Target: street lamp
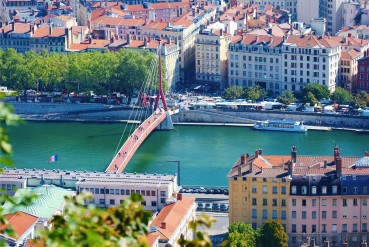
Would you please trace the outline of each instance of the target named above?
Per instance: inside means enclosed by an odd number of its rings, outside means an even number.
[[[178,160],[168,160],[164,162],[173,163],[177,163],[178,175],[178,185],[180,185],[180,161]]]

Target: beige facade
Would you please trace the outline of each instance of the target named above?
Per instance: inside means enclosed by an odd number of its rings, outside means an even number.
[[[340,67],[339,72],[339,80],[340,86],[344,87],[347,91],[352,91],[356,81],[358,72],[357,69],[357,64],[358,64],[357,60],[361,58],[361,53],[357,52],[357,51],[353,49],[351,50],[346,52],[346,51],[341,53]]]
[[[222,90],[227,84],[227,76],[228,70],[227,66],[228,60],[228,45],[231,39],[231,35],[227,33],[224,33],[222,29],[214,31],[211,29],[206,29],[201,31],[196,36],[196,80],[199,81],[208,83],[214,86],[218,89]]]

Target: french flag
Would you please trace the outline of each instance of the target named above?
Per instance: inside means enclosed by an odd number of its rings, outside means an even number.
[[[52,163],[58,161],[58,155],[54,155],[49,158],[49,162]]]

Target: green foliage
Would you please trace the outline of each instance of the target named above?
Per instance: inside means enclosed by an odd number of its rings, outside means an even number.
[[[257,245],[257,240],[260,236],[260,232],[259,229],[255,230],[253,229],[251,225],[243,222],[237,222],[233,224],[228,228],[229,234],[225,240],[220,244],[224,247],[256,247]]]
[[[5,86],[18,90],[30,89],[43,90],[52,90],[56,89],[68,91],[83,92],[93,91],[100,94],[104,94],[116,91],[130,95],[134,92],[135,89],[140,89],[142,84],[147,76],[151,73],[150,66],[153,59],[157,59],[156,55],[147,51],[135,51],[123,49],[114,53],[108,51],[104,53],[95,52],[59,54],[54,53],[50,54],[45,51],[38,53],[34,51],[27,52],[24,56],[13,49],[9,49],[4,52],[0,50],[0,83]],[[157,88],[158,78],[154,78],[154,84]],[[168,88],[163,75],[164,85],[164,90]]]
[[[345,103],[349,103],[353,102],[353,98],[351,93],[344,89],[344,88],[339,87],[335,89],[335,90],[331,95],[331,100],[332,100],[339,104]]]
[[[328,87],[314,83],[312,84],[307,84],[305,87],[302,91],[302,96],[303,98],[307,97],[307,96],[309,92],[313,94],[313,95],[318,101],[324,98],[328,99],[330,95],[330,93]]]
[[[133,194],[128,198],[124,200],[120,207],[117,207],[105,209],[99,208],[93,205],[84,206],[84,200],[91,200],[91,194],[82,194],[75,197],[66,198],[66,209],[64,215],[55,215],[51,221],[53,228],[49,231],[45,230],[42,234],[46,241],[47,246],[79,247],[86,246],[147,246],[146,235],[148,232],[148,224],[151,217],[151,212],[144,210],[142,205],[140,204],[143,200],[143,195]]]
[[[292,103],[296,102],[297,99],[295,97],[293,92],[289,90],[284,90],[286,91],[283,91],[282,95],[277,98],[277,101],[283,104],[288,105]]]
[[[284,230],[283,226],[278,222],[280,221],[272,220],[268,220],[263,226],[261,230],[261,237],[260,241],[262,246],[265,247],[273,246],[274,247],[288,247],[288,237]]]
[[[198,218],[196,221],[192,221],[190,224],[189,228],[194,231],[194,236],[195,236],[193,240],[185,240],[183,236],[178,240],[178,244],[181,246],[186,247],[212,247],[212,243],[207,234],[202,231],[199,231],[198,228],[210,228],[211,226],[215,221],[214,219],[207,215],[203,214],[202,217]]]
[[[356,94],[355,99],[355,101],[356,105],[363,108],[368,106],[369,102],[369,97],[368,93],[364,92],[366,91],[361,91],[360,93]]]
[[[256,85],[252,87],[247,89],[246,92],[247,99],[252,100],[250,101],[255,102],[257,98],[262,98],[266,97],[267,94],[266,94],[265,90],[258,85]]]
[[[312,106],[313,106],[319,103],[319,102],[316,98],[312,92],[308,92],[306,96],[304,96],[303,101],[305,103],[309,103],[311,107]]]
[[[226,89],[225,88],[224,94],[224,98],[227,100],[238,99],[242,97],[245,93],[243,87],[239,86],[232,86]]]

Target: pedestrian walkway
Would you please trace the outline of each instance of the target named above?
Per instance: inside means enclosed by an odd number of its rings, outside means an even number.
[[[158,108],[155,112],[142,123],[138,127],[128,138],[124,144],[120,149],[111,162],[107,168],[105,172],[115,173],[113,172],[119,173],[123,172],[123,171],[136,151],[142,143],[159,124],[166,118],[166,112],[162,109]]]

